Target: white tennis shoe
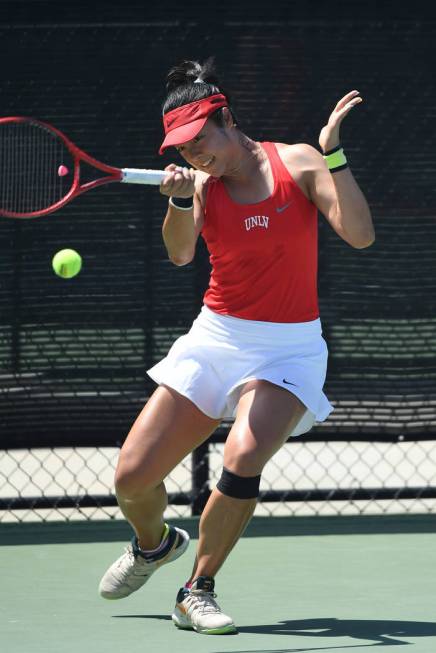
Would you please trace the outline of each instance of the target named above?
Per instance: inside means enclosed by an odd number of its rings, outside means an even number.
[[[189,536],[187,532],[169,525],[168,542],[164,549],[156,556],[146,556],[138,547],[135,536],[125,549],[125,553],[112,564],[103,577],[99,586],[99,593],[103,598],[111,600],[120,599],[126,597],[137,590],[145,584],[156,570],[165,564],[173,561],[180,557],[186,550],[189,544]]]
[[[214,579],[210,577],[200,576],[195,580],[190,589],[185,588],[181,588],[178,593],[176,600],[176,605],[172,617],[173,622],[178,628],[185,629],[192,629],[201,634],[228,634],[237,632],[235,625],[232,619],[221,611],[220,606],[215,602],[216,595],[214,592]]]

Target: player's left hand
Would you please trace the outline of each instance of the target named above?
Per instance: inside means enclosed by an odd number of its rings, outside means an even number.
[[[359,91],[353,90],[344,96],[337,104],[330,116],[327,124],[321,130],[319,138],[319,143],[324,153],[336,147],[340,144],[340,139],[339,132],[342,121],[355,106],[363,101],[359,94]]]

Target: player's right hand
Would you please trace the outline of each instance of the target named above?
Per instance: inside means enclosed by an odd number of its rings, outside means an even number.
[[[169,173],[164,179],[160,185],[160,193],[169,197],[175,197],[188,198],[193,196],[195,189],[195,172],[192,168],[190,169],[173,164],[169,164],[164,170]]]

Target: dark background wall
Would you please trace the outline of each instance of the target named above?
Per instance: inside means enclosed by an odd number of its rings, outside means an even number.
[[[52,122],[84,149],[101,160],[124,167],[161,167],[175,159],[172,152],[161,158],[156,154],[161,138],[160,108],[164,95],[164,76],[179,59],[215,57],[223,83],[231,94],[242,128],[254,139],[317,144],[318,134],[338,99],[356,87],[364,99],[343,124],[342,139],[352,169],[371,206],[378,240],[369,250],[356,251],[340,240],[320,217],[320,295],[323,324],[331,353],[327,392],[338,408],[326,424],[314,431],[326,437],[374,433],[398,436],[434,435],[436,429],[435,204],[434,118],[436,113],[434,74],[436,19],[429,4],[354,2],[277,2],[268,6],[255,2],[203,4],[149,3],[64,3],[35,1],[0,2],[0,61],[1,115],[30,115]],[[114,185],[86,195],[53,216],[31,221],[0,220],[0,430],[2,446],[120,442],[153,386],[145,376],[146,367],[163,356],[173,340],[187,329],[201,302],[201,292],[207,280],[207,256],[202,246],[193,265],[176,269],[166,259],[159,232],[166,203],[155,189]],[[82,274],[67,282],[54,276],[49,265],[54,252],[67,246],[77,249],[85,260]]]

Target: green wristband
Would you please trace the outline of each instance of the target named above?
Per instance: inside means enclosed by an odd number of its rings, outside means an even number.
[[[332,172],[334,172],[345,169],[347,166],[347,160],[342,147],[338,147],[323,156],[328,168]]]

